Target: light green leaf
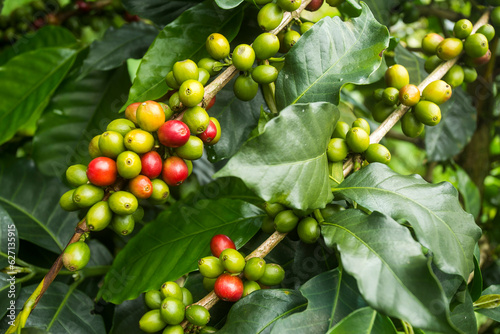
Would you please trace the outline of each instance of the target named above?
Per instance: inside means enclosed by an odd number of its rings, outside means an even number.
[[[2,1],[3,5],[1,12],[1,16],[2,15],[8,16],[9,15],[16,9],[26,5],[33,1],[34,0],[4,0],[6,1]]]
[[[490,294],[486,295],[482,295],[478,300],[476,300],[473,304],[474,307],[480,309],[490,309],[497,308],[500,304],[500,294]]]
[[[333,328],[326,333],[329,334],[357,334],[361,333],[372,334],[397,334],[396,330],[393,324],[389,318],[380,314],[375,310],[371,309],[369,306],[355,311],[345,318]]]
[[[215,0],[215,1],[220,8],[225,9],[231,9],[238,6],[240,4],[245,0]]]
[[[303,209],[324,207],[331,199],[331,194],[328,175],[328,161],[326,155],[326,148],[334,127],[339,117],[338,109],[331,103],[297,104],[284,109],[278,117],[272,119],[265,125],[263,133],[247,141],[241,148],[229,161],[226,166],[214,175],[213,177],[234,176],[242,179],[249,188],[266,201],[278,202],[293,208]]]
[[[327,218],[322,227],[322,233],[328,246],[332,247],[336,246],[340,254],[343,266],[346,272],[355,277],[360,291],[364,298],[371,307],[383,313],[406,321],[419,328],[441,331],[445,333],[457,333],[451,323],[448,307],[448,302],[436,278],[432,273],[430,267],[430,260],[423,254],[421,245],[414,240],[409,230],[395,221],[390,217],[378,212],[374,212],[370,215],[366,215],[359,210],[349,209]]]
[[[496,321],[500,322],[500,310],[499,306],[494,308],[476,308],[475,310],[476,312],[484,315]],[[482,296],[496,296],[500,295],[500,285],[491,285],[482,292]],[[493,305],[495,297],[492,298],[493,303],[489,305]],[[476,304],[475,302],[474,305]]]
[[[408,221],[411,225],[419,242],[431,251],[434,257],[433,261],[439,269],[446,273],[459,275],[466,281],[474,267],[473,260],[473,253],[474,247],[481,234],[481,230],[476,224],[472,216],[464,211],[461,207],[458,198],[458,192],[451,184],[444,182],[440,184],[429,184],[418,175],[402,176],[396,173],[384,164],[372,163],[349,177],[337,188],[332,189],[335,197],[348,199],[371,211],[379,211],[399,221],[404,220]]]
[[[371,83],[373,79],[372,75],[382,64],[382,51],[388,46],[389,38],[387,28],[376,21],[366,4],[362,4],[364,12],[357,18],[344,22],[338,17],[332,18],[326,17],[316,24],[303,35],[286,56],[285,64],[277,79],[276,99],[278,108],[282,109],[291,104],[322,101],[338,104],[342,86],[348,83],[363,84]]]
[[[365,0],[366,3],[370,8],[373,13],[374,17],[382,24],[389,26],[390,24],[390,17],[394,7],[401,3],[397,0]]]

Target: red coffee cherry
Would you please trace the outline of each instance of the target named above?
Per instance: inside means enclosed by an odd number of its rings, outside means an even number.
[[[162,177],[165,182],[170,186],[176,186],[182,184],[187,177],[189,173],[188,168],[184,160],[175,156],[173,156],[166,159],[163,164]]]
[[[165,146],[170,147],[179,147],[184,145],[189,139],[190,135],[190,131],[188,126],[184,122],[176,120],[169,120],[160,127],[157,132],[160,143]]]
[[[244,288],[242,280],[237,276],[233,276],[226,273],[219,276],[215,282],[214,289],[215,294],[221,299],[225,301],[235,302],[239,300],[242,296],[243,292],[243,288]]]
[[[117,175],[117,168],[116,163],[113,159],[105,157],[99,157],[92,160],[89,164],[87,170],[87,177],[91,183],[97,186],[107,186],[111,185],[116,181]]]
[[[162,160],[160,155],[155,151],[150,151],[141,156],[141,161],[142,167],[141,174],[146,176],[150,179],[154,179],[160,175],[162,170]]]
[[[143,175],[139,175],[132,179],[130,181],[128,186],[131,193],[139,199],[145,199],[149,198],[152,194],[153,190],[152,182],[151,181],[148,177]]]
[[[210,101],[206,107],[205,110],[207,111],[215,104],[216,100],[216,96],[214,96]]]
[[[210,243],[210,248],[212,253],[214,257],[219,257],[222,252],[226,249],[230,248],[236,250],[236,247],[233,241],[227,236],[222,234],[218,234],[218,235],[213,236]]]

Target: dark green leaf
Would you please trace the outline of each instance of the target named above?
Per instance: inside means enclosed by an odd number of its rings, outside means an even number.
[[[390,217],[378,212],[367,215],[358,210],[348,209],[328,218],[322,227],[322,233],[327,244],[331,247],[336,246],[339,251],[344,269],[350,274],[355,277],[360,291],[364,298],[370,306],[385,314],[402,319],[419,328],[441,331],[447,333],[455,333],[455,329],[451,325],[446,297],[436,278],[431,274],[430,259],[426,258],[422,251],[421,245],[413,239],[409,230],[395,221]]]
[[[373,78],[371,75],[379,68],[382,62],[381,52],[387,47],[389,40],[389,35],[386,27],[376,22],[366,4],[362,4],[364,12],[357,18],[344,22],[338,17],[331,18],[327,17],[317,23],[303,35],[287,55],[284,67],[280,72],[277,81],[276,97],[278,108],[282,109],[291,104],[322,101],[338,104],[342,86],[348,83],[363,84],[371,83]]]
[[[215,0],[215,1],[219,7],[220,7],[223,9],[231,9],[238,6],[240,4],[245,0]]]
[[[80,78],[88,75],[91,71],[98,70],[109,70],[120,66],[129,58],[141,58],[144,54],[157,35],[159,31],[152,26],[141,22],[136,22],[122,26],[120,29],[110,28],[101,40],[97,40],[91,44],[89,55],[85,60],[80,71]]]
[[[135,14],[143,18],[149,19],[158,25],[163,26],[169,23],[175,19],[185,11],[203,1],[201,0],[177,0],[179,1],[171,0],[167,1],[163,0],[150,0],[146,1],[142,0],[123,0],[123,5],[130,13]]]
[[[35,309],[30,315],[26,323],[26,328],[34,328],[44,330],[50,333],[66,334],[85,333],[106,333],[103,320],[100,315],[93,314],[94,304],[89,297],[77,289],[75,284],[69,286],[60,282],[53,282],[43,296]],[[18,314],[27,299],[33,292],[38,285],[31,285],[23,289],[16,303],[16,314]],[[0,330],[4,330],[8,327],[7,320],[5,317],[0,324]]]
[[[0,68],[0,96],[2,103],[0,106],[0,144],[5,142],[12,138],[18,129],[22,128],[30,119],[33,115],[39,117],[41,113],[49,101],[50,97],[61,82],[71,67],[75,59],[76,51],[62,48],[46,48],[24,53],[11,59],[10,61]]]
[[[228,176],[233,176],[241,178],[249,188],[266,201],[279,202],[290,207],[301,209],[316,208],[324,207],[332,198],[329,183],[326,152],[327,145],[334,127],[339,117],[338,109],[330,103],[313,103],[309,104],[297,104],[284,109],[280,115],[267,123],[262,134],[247,141],[242,147],[229,161],[225,167],[215,174],[215,177]]]
[[[16,303],[16,300],[20,293],[21,289],[21,284],[15,284],[14,286],[11,284],[13,276],[7,275],[6,273],[0,272],[0,320],[8,313],[11,318],[5,318],[9,320],[9,321],[14,320],[17,313],[14,306],[10,306]]]
[[[148,310],[144,302],[144,296],[140,295],[139,297],[133,300],[129,300],[125,301],[118,305],[116,305],[113,316],[113,324],[109,334],[138,333],[143,333],[139,326],[139,320]]]
[[[126,300],[136,298],[140,293],[153,289],[157,289],[164,281],[176,279],[183,275],[196,269],[198,259],[209,254],[209,243],[214,234],[227,234],[239,248],[248,241],[259,229],[264,215],[262,210],[252,205],[239,200],[223,199],[214,200],[202,200],[191,206],[179,202],[168,210],[161,213],[155,221],[149,223],[133,238],[129,241],[123,250],[119,253],[105,279],[100,293],[105,300],[115,303],[120,303]]]
[[[425,71],[424,66],[425,60],[414,53],[409,51],[404,47],[400,44],[398,44],[395,50],[395,63],[405,66],[408,71],[410,78],[410,83],[416,85],[420,84],[427,75]]]
[[[143,58],[132,86],[127,103],[122,110],[130,103],[156,99],[164,95],[168,88],[165,82],[165,77],[175,62],[189,58],[197,61],[201,56],[206,54],[205,47],[206,38],[212,33],[220,31],[230,42],[237,33],[243,17],[243,9],[227,10],[219,9],[212,1],[208,0],[184,12],[174,21],[165,27],[159,34]]]
[[[474,275],[473,280],[469,283],[468,288],[468,290],[471,295],[472,300],[476,300],[480,297],[482,292],[483,284],[481,269],[479,263],[479,258],[477,258],[474,254]]]
[[[34,139],[33,155],[38,167],[44,174],[61,177],[68,166],[77,163],[87,163],[91,160],[88,151],[88,144],[93,137],[103,132],[109,122],[119,116],[118,111],[122,104],[127,91],[130,86],[130,82],[125,67],[113,72],[103,72],[97,71],[78,81],[72,80],[63,85],[56,93],[48,107],[46,112],[40,120],[38,129]]]
[[[225,325],[216,333],[221,334],[232,334],[237,333],[246,334],[261,333],[265,331],[267,333],[272,332],[277,321],[296,312],[303,310],[307,305],[307,299],[304,298],[301,293],[295,290],[274,289],[268,290],[259,290],[254,292],[240,300],[231,308]]]
[[[473,305],[470,294],[466,290],[464,302],[456,306],[453,310],[451,314],[451,318],[454,325],[464,333],[477,333],[477,328],[476,317],[475,317]]]
[[[220,123],[222,131],[221,137],[218,143],[213,146],[207,146],[207,154],[210,161],[214,162],[229,158],[235,154],[241,146],[248,138],[251,131],[256,127],[259,117],[259,113],[261,106],[266,103],[260,90],[256,97],[248,102],[242,101],[236,98],[233,92],[234,79],[226,85],[217,95],[217,100],[213,107],[209,110],[209,114],[217,119]]]
[[[476,110],[472,105],[472,98],[460,88],[453,89],[452,97],[445,103],[440,106],[442,115],[442,120],[438,125],[431,127],[426,126],[425,142],[426,150],[429,161],[440,161],[447,160],[460,152],[470,140],[476,128]]]
[[[324,333],[352,312],[366,305],[357,288],[356,281],[346,273],[338,269],[325,272],[311,279],[300,288],[300,292],[308,299],[307,309],[304,311],[279,320],[274,327],[272,333],[288,333],[307,334]]]
[[[443,272],[459,275],[466,281],[474,267],[472,256],[475,244],[481,235],[481,231],[470,214],[466,213],[461,207],[458,198],[458,192],[451,184],[444,182],[440,184],[429,184],[418,175],[404,176],[399,175],[386,166],[378,163],[372,163],[349,177],[337,188],[332,189],[335,197],[344,198],[354,201],[363,207],[373,211],[377,210],[390,216],[396,220],[405,220],[410,223],[420,243],[433,252],[433,261]]]
[[[33,51],[42,48],[67,46],[71,46],[77,42],[72,33],[68,30],[59,26],[48,25],[32,33],[23,36],[14,44],[0,53],[0,65],[2,65],[12,58],[26,52]]]
[[[370,8],[373,13],[374,17],[382,24],[389,26],[390,24],[390,18],[393,7],[401,3],[397,0],[365,0],[366,3]]]
[[[362,333],[371,334],[386,334],[397,333],[393,324],[389,318],[380,314],[375,310],[369,307],[367,307],[355,311],[345,318],[327,333],[328,334]]]
[[[14,260],[18,253],[18,248],[19,244],[18,239],[18,233],[15,226],[14,222],[5,209],[0,204],[0,269],[6,267],[9,262],[9,256],[11,256],[10,260]]]
[[[475,310],[476,312],[484,315],[496,321],[500,322],[500,307],[495,307],[497,308],[488,309],[482,308],[478,308]],[[491,285],[482,292],[482,296],[495,295],[500,295],[500,285]]]
[[[54,178],[47,178],[37,171],[34,164],[31,160],[10,158],[4,155],[0,160],[0,203],[14,220],[19,233],[19,238],[26,240],[59,254],[69,240],[78,221],[76,213],[69,213],[62,210],[58,204],[60,196],[68,189],[61,182]]]

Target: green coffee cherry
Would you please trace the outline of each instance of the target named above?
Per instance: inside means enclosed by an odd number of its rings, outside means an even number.
[[[397,88],[391,87],[387,87],[383,92],[382,97],[382,101],[388,105],[391,106],[393,106],[398,102],[399,98],[399,91]]]
[[[465,19],[460,19],[462,20],[457,21],[454,26],[453,32],[455,36],[456,37],[460,39],[464,39],[468,37],[471,34],[473,26],[471,22],[469,20]]]
[[[374,90],[373,96],[374,98],[377,102],[382,100],[384,91],[386,89],[382,88],[381,88]]]
[[[261,227],[262,231],[265,233],[271,234],[275,232],[274,221],[274,219],[268,216],[266,216],[263,220]]]
[[[424,65],[425,71],[428,73],[430,73],[436,69],[439,65],[443,63],[442,59],[441,59],[436,55],[430,57],[425,61]]]
[[[143,154],[149,152],[153,148],[154,144],[154,138],[150,133],[140,129],[134,129],[125,135],[124,139],[123,139],[126,149],[134,152],[138,154]]]
[[[358,127],[354,127],[347,132],[346,139],[347,144],[352,151],[356,153],[361,153],[365,151],[368,147],[370,142],[369,136],[364,129]]]
[[[254,81],[250,75],[239,75],[237,79],[235,80],[233,88],[234,93],[237,98],[243,101],[249,101],[253,99],[257,95],[258,89],[258,83]]]
[[[365,153],[365,158],[368,162],[372,163],[373,162],[377,162],[385,164],[389,163],[391,159],[391,155],[389,150],[384,146],[381,144],[375,143],[371,143]]]
[[[300,26],[300,34],[303,35],[303,34],[314,26],[314,23],[312,22],[303,22]]]
[[[398,64],[394,64],[396,65],[391,66],[386,70],[385,75],[385,80],[388,87],[393,87],[399,90],[399,89],[408,84],[409,84],[409,76],[408,72],[404,66]]]
[[[193,302],[193,297],[190,291],[186,288],[185,287],[181,287],[182,295],[182,300],[184,305],[187,306],[192,304]]]
[[[147,292],[144,294],[145,303],[150,309],[159,309],[163,298],[159,290],[151,290]]]
[[[260,285],[257,282],[253,281],[245,281],[243,284],[243,293],[242,297],[244,297],[248,295],[253,292],[261,289]]]
[[[242,272],[245,267],[245,260],[241,253],[234,249],[228,248],[223,251],[220,255],[219,259],[221,263],[225,270],[231,273],[238,273]]]
[[[232,57],[233,64],[238,70],[243,71],[247,71],[251,69],[255,60],[255,53],[253,49],[250,45],[244,44],[240,44],[234,49]]]
[[[177,325],[181,323],[184,319],[185,315],[185,307],[181,300],[171,297],[166,297],[162,302],[160,310],[161,317],[167,324],[172,325]]]
[[[132,233],[135,226],[135,220],[133,216],[134,215],[114,215],[111,224],[112,229],[118,234],[124,236],[129,234]]]
[[[213,256],[209,256],[203,258],[198,261],[198,266],[199,270],[202,275],[203,276],[207,278],[215,278],[222,274],[224,272],[224,268],[222,264],[219,259],[219,258]]]
[[[171,109],[176,112],[184,108],[183,107],[180,98],[179,92],[174,92],[169,99],[168,103]]]
[[[463,67],[464,75],[464,82],[469,83],[474,82],[477,78],[478,75],[476,70],[475,69],[475,68],[467,66],[465,66]]]
[[[139,326],[141,330],[147,333],[154,333],[159,331],[163,329],[167,325],[166,323],[162,318],[160,314],[160,310],[159,309],[155,309],[149,311],[143,315],[139,321]]]
[[[69,166],[65,174],[68,182],[71,186],[76,187],[85,184],[89,181],[87,176],[86,174],[87,166],[80,164]]]
[[[252,45],[253,50],[254,48],[255,55],[257,59],[264,60],[274,56],[278,51],[280,47],[280,43],[278,38],[276,35],[269,33],[262,33],[255,39]]]
[[[480,33],[476,33],[471,35],[465,40],[464,47],[466,54],[470,57],[474,58],[478,58],[483,56],[488,52],[489,46],[488,40],[485,35]]]
[[[438,45],[437,50],[437,56],[441,59],[447,61],[459,56],[463,49],[463,44],[461,40],[456,38],[446,38]]]
[[[329,161],[335,162],[342,161],[347,157],[349,149],[345,140],[341,138],[333,138],[329,141],[327,149],[327,156]]]
[[[98,136],[93,137],[89,144],[88,150],[89,152],[90,157],[93,159],[97,157],[103,156],[103,155],[99,148],[99,140],[101,136],[100,135],[96,135]]]
[[[401,121],[401,125],[403,133],[407,136],[411,138],[413,138],[417,137],[421,134],[424,129],[424,124],[422,123],[418,120],[413,112],[408,112],[402,117]]]
[[[127,119],[115,119],[109,123],[106,129],[108,131],[114,131],[119,133],[123,136],[125,136],[131,130],[136,128],[135,124],[131,121]]]
[[[277,214],[274,220],[275,228],[278,232],[284,233],[292,231],[297,225],[300,218],[296,216],[292,210],[285,210]]]
[[[78,241],[68,245],[65,249],[62,255],[62,260],[64,267],[70,271],[75,271],[83,269],[86,266],[90,259],[90,250],[87,244],[83,241]]]
[[[180,100],[184,106],[189,107],[193,107],[199,104],[203,100],[204,94],[204,88],[202,84],[197,80],[187,80],[182,83],[179,89],[179,96]]]
[[[259,83],[260,84],[269,84],[273,82],[277,79],[279,73],[275,66],[268,65],[260,65],[253,69],[253,70],[251,75],[255,82]]]
[[[459,65],[453,65],[448,71],[443,78],[443,82],[444,81],[454,88],[459,86],[463,83],[465,74],[464,73],[463,68]]]
[[[261,8],[257,16],[258,25],[264,30],[267,31],[272,30],[279,26],[283,18],[283,10],[277,4],[269,3]]]
[[[320,228],[318,222],[314,218],[310,217],[306,217],[299,222],[297,229],[298,235],[302,242],[309,244],[315,243],[318,239],[320,235]]]
[[[244,275],[246,279],[252,281],[256,281],[260,279],[263,275],[265,270],[266,262],[264,259],[258,257],[254,257],[254,258],[249,259],[246,263],[244,270]]]
[[[209,326],[205,326],[200,330],[199,334],[212,334],[217,332],[217,329],[213,327]],[[266,0],[264,1],[268,1],[270,0]],[[257,3],[258,0],[256,0]]]
[[[87,213],[86,217],[86,221],[87,225],[91,231],[98,231],[102,230],[108,226],[111,221],[113,214],[110,209],[108,202],[104,201],[100,201],[95,204],[91,207]]]
[[[420,91],[417,86],[410,84],[401,88],[399,92],[399,100],[403,105],[410,106],[410,107],[416,105],[420,100]]]
[[[81,208],[85,208],[89,207],[102,200],[104,196],[104,191],[102,188],[92,185],[86,184],[80,186],[76,188],[73,194],[73,202],[77,204]]]
[[[153,188],[152,196],[148,199],[154,204],[160,204],[164,203],[168,200],[169,194],[170,194],[168,185],[162,180],[158,179],[155,179],[151,180]]]
[[[288,52],[296,43],[300,38],[301,36],[299,32],[292,30],[290,30],[286,32],[283,39],[282,47],[283,47],[285,52]]]
[[[332,135],[332,138],[340,138],[345,139],[346,137],[347,132],[349,131],[350,127],[347,123],[342,121],[338,121]]]
[[[496,29],[500,28],[500,7],[496,7],[491,11],[490,16],[490,20],[492,24],[495,28]]]
[[[210,76],[213,76],[220,72],[222,68],[222,63],[219,62],[211,58],[203,58],[198,61],[197,65],[199,69],[203,68],[209,72]]]
[[[195,136],[190,136],[186,144],[180,147],[174,149],[175,153],[182,159],[195,160],[201,158],[203,153],[203,141],[199,138]]]
[[[441,118],[441,112],[439,106],[433,102],[424,100],[419,102],[414,108],[415,115],[419,121],[426,125],[431,126],[435,126],[440,122]]]
[[[182,121],[188,126],[191,133],[194,134],[199,134],[205,131],[209,124],[209,116],[205,109],[196,105],[195,107],[189,108],[185,111]]]
[[[176,62],[173,66],[173,75],[179,85],[183,83],[188,80],[197,80],[199,76],[198,67],[194,61],[187,59],[188,60],[180,61]]]
[[[192,324],[196,326],[204,326],[209,322],[210,318],[210,314],[208,310],[204,307],[200,305],[194,304],[194,305],[187,306],[185,315],[187,320]]]
[[[173,71],[171,71],[166,75],[165,80],[167,85],[172,89],[178,89],[180,88],[180,84],[177,81],[174,76]]]
[[[59,203],[62,209],[66,211],[75,211],[80,209],[80,208],[73,200],[73,195],[75,191],[75,189],[71,189],[63,194],[60,199]]]
[[[352,123],[351,128],[358,127],[362,128],[367,134],[370,134],[370,127],[368,122],[363,118],[358,118]]]
[[[138,222],[142,221],[142,220],[144,216],[144,211],[143,207],[139,206],[138,205],[138,209],[132,214],[134,221]]]
[[[213,33],[206,39],[206,47],[207,51],[212,58],[219,60],[228,57],[230,50],[230,46],[228,40],[221,34],[217,33]]]
[[[427,85],[422,92],[422,98],[429,101],[433,102],[439,105],[445,102],[450,98],[452,94],[452,90],[449,84],[442,80],[436,80]]]
[[[442,42],[444,38],[440,35],[435,33],[429,33],[423,38],[422,43],[422,48],[425,54],[433,55],[437,53],[436,52],[438,45]]]
[[[121,152],[125,151],[124,141],[123,137],[120,133],[113,131],[106,131],[100,136],[99,141],[99,148],[102,154],[107,157],[112,158],[116,158]]]
[[[160,291],[164,299],[165,298],[169,297],[182,301],[183,299],[183,295],[181,287],[175,282],[171,281],[166,281],[168,282],[163,283],[160,289]]]
[[[477,33],[483,34],[486,37],[489,43],[494,37],[495,35],[495,29],[492,25],[488,24],[481,26],[477,31]]]
[[[285,11],[287,11],[291,12],[297,10],[300,6],[302,2],[301,0],[277,0],[277,4]]]
[[[272,286],[280,284],[283,280],[285,276],[285,272],[281,266],[277,264],[266,264],[266,267],[263,275],[259,280],[260,283],[267,286]]]
[[[214,289],[215,281],[218,279],[216,278],[210,278],[204,277],[202,282],[203,286],[206,291],[211,291]]]
[[[203,68],[199,68],[199,76],[198,81],[204,86],[207,84],[210,78],[210,75],[209,71]]]
[[[184,334],[184,328],[180,325],[168,325],[170,326],[166,326],[163,331],[162,334]]]
[[[132,194],[128,192],[124,191],[119,191],[112,194],[111,195],[108,200],[110,208],[114,213],[121,215],[128,215],[133,213],[137,210],[138,204],[137,198]]]
[[[375,104],[372,112],[372,116],[375,121],[380,123],[384,121],[394,110],[394,106],[390,106],[385,103],[386,102],[380,101]]]
[[[126,179],[131,179],[139,175],[141,171],[142,166],[141,162],[141,158],[135,152],[129,151],[125,151],[120,153],[116,159],[117,168],[119,175]]]
[[[273,218],[280,212],[285,210],[286,208],[286,207],[279,203],[273,203],[267,202],[265,203],[264,204],[264,209],[268,215],[269,216],[272,218]]]

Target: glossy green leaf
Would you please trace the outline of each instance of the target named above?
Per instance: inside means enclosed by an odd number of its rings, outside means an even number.
[[[375,310],[369,307],[367,307],[355,311],[345,318],[333,328],[326,333],[329,334],[353,334],[357,333],[376,334],[397,334],[396,330],[393,324],[389,318],[380,314]]]
[[[429,184],[418,175],[404,176],[399,175],[386,166],[378,163],[372,163],[349,177],[337,188],[332,189],[335,197],[349,199],[372,211],[378,211],[390,216],[396,220],[405,220],[410,223],[419,242],[433,252],[433,262],[445,273],[460,275],[466,281],[474,267],[473,260],[473,252],[475,244],[481,235],[481,231],[470,214],[466,213],[461,207],[458,198],[458,192],[451,184],[444,182],[440,184]]]
[[[225,9],[231,9],[238,6],[240,4],[245,0],[215,0],[216,3],[220,8]]]
[[[274,118],[266,124],[262,134],[247,141],[241,148],[229,161],[225,167],[215,174],[215,177],[228,176],[233,176],[241,178],[249,188],[266,201],[279,202],[290,207],[301,209],[316,208],[323,207],[332,199],[329,184],[326,151],[327,145],[334,127],[339,117],[338,109],[331,103],[297,104],[284,109],[278,117]]]
[[[169,23],[175,19],[185,11],[203,1],[201,0],[171,0],[167,1],[163,0],[150,0],[146,1],[142,0],[123,0],[122,2],[127,11],[131,13],[150,20],[159,25],[163,26]]]
[[[206,38],[212,33],[220,31],[230,42],[238,32],[243,16],[243,9],[227,10],[219,9],[212,1],[208,0],[185,11],[174,21],[165,27],[159,34],[143,58],[129,94],[128,100],[122,110],[130,103],[156,99],[163,96],[167,92],[168,88],[165,82],[165,77],[177,60],[192,59],[197,62],[206,53],[205,46]]]
[[[373,82],[372,74],[382,65],[382,51],[388,46],[389,36],[387,29],[376,21],[366,4],[362,4],[363,12],[360,16],[344,23],[339,17],[331,18],[327,17],[317,23],[302,36],[286,56],[285,64],[278,77],[276,84],[276,97],[278,109],[282,109],[291,104],[321,101],[325,101],[338,104],[342,86],[348,83],[365,84]]]
[[[217,200],[202,200],[193,205],[186,205],[180,202],[160,214],[155,221],[148,223],[120,252],[113,263],[112,267],[106,276],[100,294],[105,300],[117,304],[129,299],[134,299],[141,293],[153,289],[157,289],[164,282],[168,280],[175,280],[181,276],[196,269],[199,258],[209,255],[209,247],[210,239],[216,234],[227,234],[239,248],[248,241],[259,229],[264,216],[263,211],[255,206],[242,201],[222,198]]]
[[[500,307],[495,307],[497,308],[476,308],[475,311],[488,317],[496,321],[500,322]],[[500,285],[491,285],[482,292],[482,297],[490,295],[496,296],[500,295]],[[492,297],[487,297],[490,298]],[[475,302],[474,305],[476,304]]]
[[[232,307],[229,313],[225,325],[216,333],[221,334],[232,334],[236,333],[243,334],[263,333],[264,331],[268,333],[272,332],[277,321],[292,314],[303,310],[307,305],[307,299],[303,297],[301,293],[295,290],[277,289],[272,289],[268,290],[258,290],[243,298]]]
[[[410,79],[410,83],[416,85],[420,84],[428,75],[424,68],[425,60],[414,53],[409,51],[399,43],[395,49],[395,57],[394,59],[396,63],[404,66],[408,71]]]
[[[9,214],[15,222],[20,238],[28,241],[54,252],[59,253],[67,243],[71,236],[78,221],[77,214],[63,211],[58,204],[60,196],[69,189],[56,179],[43,176],[35,167],[33,161],[26,159],[16,159],[3,155],[0,160],[0,203]]]
[[[18,237],[18,233],[14,222],[6,210],[0,205],[0,269],[5,267],[9,264],[9,260],[15,260],[16,255],[18,254],[19,242]]]
[[[477,300],[473,304],[475,308],[480,309],[491,309],[496,308],[500,306],[500,294],[491,294],[487,295],[483,295]]]
[[[476,110],[472,104],[472,98],[459,87],[453,90],[452,97],[445,103],[440,106],[442,115],[442,120],[438,125],[431,127],[426,127],[425,142],[426,151],[429,161],[440,161],[447,160],[459,153],[469,142],[476,128],[476,119],[477,115]]]
[[[390,17],[394,7],[400,3],[398,0],[364,0],[371,10],[375,18],[382,24],[389,26],[390,24]]]
[[[18,8],[26,5],[30,3],[32,0],[6,0],[1,2],[3,6],[1,11],[1,15],[5,15],[7,16],[11,14],[14,10]]]
[[[118,111],[122,104],[127,91],[130,85],[125,67],[113,72],[103,72],[97,71],[82,79],[77,81],[73,79],[65,83],[56,93],[47,108],[46,112],[40,119],[39,126],[34,138],[33,157],[38,167],[44,174],[61,177],[69,165],[77,163],[87,163],[91,160],[88,151],[88,144],[93,137],[100,134],[105,130],[108,123],[119,116]]]
[[[129,58],[141,58],[144,54],[157,35],[159,31],[151,25],[145,24],[141,22],[133,22],[133,23],[125,25],[118,29],[111,28],[107,30],[102,40],[97,40],[91,44],[89,54],[83,63],[80,72],[80,78],[85,76],[95,70],[109,70],[120,66]]]
[[[450,333],[456,333],[451,323],[445,295],[436,278],[431,272],[430,265],[430,259],[426,258],[419,243],[414,240],[409,230],[390,217],[378,212],[367,215],[358,210],[348,209],[328,218],[322,227],[322,233],[326,244],[332,247],[337,246],[345,271],[356,278],[359,290],[369,305],[379,311],[390,316],[405,320],[416,327]]]
[[[460,330],[464,333],[475,333],[477,330],[477,325],[472,300],[470,294],[466,290],[464,302],[456,306],[451,313],[451,319],[454,325]]]
[[[0,65],[4,64],[10,59],[23,53],[43,48],[54,47],[71,46],[77,42],[72,33],[68,30],[59,26],[47,25],[36,31],[22,36],[19,40],[10,47],[5,49],[0,54]]]
[[[149,310],[144,302],[144,296],[140,295],[139,297],[133,300],[128,300],[123,302],[115,307],[113,317],[113,324],[109,334],[137,333],[142,333],[142,331],[139,327],[139,321],[142,316]]]
[[[60,282],[53,282],[40,300],[36,308],[30,315],[26,323],[26,329],[33,328],[43,330],[49,333],[67,334],[84,333],[96,333],[94,334],[106,333],[103,320],[101,316],[93,313],[94,304],[90,297],[75,288],[78,286],[74,284],[70,286]],[[18,314],[27,298],[31,295],[38,284],[24,287],[16,303],[16,314]],[[0,324],[0,330],[5,330],[8,326],[5,317]]]
[[[321,333],[326,333],[328,329],[334,326],[351,313],[356,310],[366,305],[357,288],[356,281],[344,271],[337,269],[325,272],[311,279],[300,288],[300,292],[308,299],[307,309],[305,311],[291,315],[277,321],[271,333],[310,334]]]
[[[472,300],[477,300],[481,295],[483,287],[483,282],[481,270],[479,263],[479,257],[477,257],[474,253],[474,276],[472,280],[468,285],[468,290],[471,295]],[[476,248],[480,248],[477,246],[476,244]]]
[[[214,162],[229,158],[235,154],[241,146],[248,138],[250,133],[257,125],[259,118],[259,113],[261,106],[266,104],[260,90],[255,98],[248,102],[242,101],[236,98],[233,91],[234,80],[226,85],[217,95],[215,105],[208,111],[211,116],[217,118],[221,126],[222,132],[220,140],[216,145],[210,146],[206,146],[208,158],[211,162]]]

